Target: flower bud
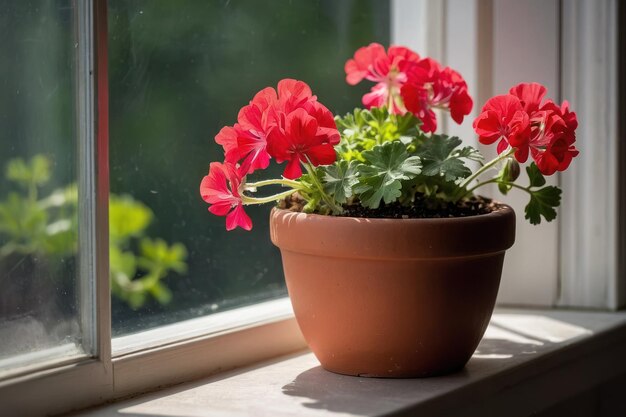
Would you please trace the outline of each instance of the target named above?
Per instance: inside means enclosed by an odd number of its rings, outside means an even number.
[[[513,182],[519,177],[520,173],[520,167],[518,162],[513,158],[508,158],[502,170],[501,175],[502,179],[508,182]]]

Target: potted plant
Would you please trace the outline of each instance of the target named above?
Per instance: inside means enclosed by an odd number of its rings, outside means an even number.
[[[345,66],[347,83],[354,85],[365,79],[377,83],[363,98],[365,108],[337,118],[319,102],[305,82],[287,79],[260,91],[239,113],[236,124],[223,128],[214,139],[225,149],[225,162],[211,162],[208,175],[201,182],[200,191],[212,214],[226,217],[226,229],[252,229],[251,221],[244,211],[245,205],[279,202],[271,213],[271,239],[281,250],[287,287],[302,334],[325,369],[343,374],[388,377],[430,376],[460,369],[470,358],[485,331],[495,303],[505,251],[514,243],[515,215],[510,207],[475,194],[478,188],[495,182],[504,195],[514,187],[527,192],[530,198],[524,217],[534,224],[555,219],[561,190],[547,185],[544,177],[566,169],[578,152],[574,146],[577,120],[566,101],[560,105],[544,98],[547,89],[536,83],[522,83],[487,101],[472,125],[482,144],[496,144],[498,156],[486,163],[477,149],[462,145],[461,139],[435,133],[437,125],[436,109],[446,112],[459,124],[470,113],[473,103],[461,74],[403,47],[393,46],[386,50],[376,43],[360,48]],[[247,175],[267,168],[271,159],[286,164],[282,178],[248,182]],[[529,186],[519,185],[520,164],[532,160],[526,168]],[[258,196],[260,188],[278,185],[286,189],[272,195]]]

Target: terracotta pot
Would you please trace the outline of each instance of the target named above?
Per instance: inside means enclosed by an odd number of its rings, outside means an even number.
[[[314,215],[275,209],[270,213],[271,240],[281,251],[287,287],[299,326],[308,344],[325,369],[341,374],[382,377],[424,377],[451,372],[462,368],[472,355],[486,329],[495,304],[505,252],[514,243],[515,215],[511,208],[504,205],[492,213],[473,217],[442,219],[370,219]]]

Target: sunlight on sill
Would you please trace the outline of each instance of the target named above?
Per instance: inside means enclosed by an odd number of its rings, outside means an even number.
[[[164,390],[80,414],[95,417],[120,416],[167,416],[186,417],[212,415],[219,416],[263,415],[281,416],[296,415],[303,417],[409,415],[459,415],[451,411],[487,404],[506,404],[521,393],[540,396],[553,377],[563,371],[589,373],[588,368],[597,369],[623,356],[624,342],[613,344],[608,348],[603,344],[618,337],[623,341],[626,333],[626,313],[587,312],[579,311],[498,309],[493,316],[488,329],[475,354],[464,369],[455,373],[434,378],[393,379],[361,378],[334,374],[323,370],[312,353],[304,352]],[[577,386],[571,389],[590,389],[595,382],[586,378],[575,380]],[[611,371],[622,372],[621,368],[613,366]],[[564,397],[570,393],[560,392]]]
[[[473,357],[477,359],[509,359],[519,355],[530,355],[538,353],[537,347],[563,343],[580,337],[592,335],[593,331],[583,327],[548,317],[534,314],[517,314],[495,313],[485,334]]]

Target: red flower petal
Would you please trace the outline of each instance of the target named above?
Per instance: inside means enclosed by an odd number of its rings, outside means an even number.
[[[453,94],[450,100],[449,106],[452,119],[457,123],[460,124],[463,122],[464,116],[468,115],[471,111],[473,106],[473,102],[471,98],[468,93],[466,88],[464,88],[459,91]]]
[[[214,203],[227,202],[237,202],[228,186],[227,181],[228,176],[226,165],[216,162],[211,162],[210,167],[209,174],[203,178],[200,187],[200,194],[205,201],[212,204]]]
[[[278,84],[278,95],[281,108],[286,114],[301,106],[311,99],[315,99],[309,86],[302,81],[291,79],[283,79]]]
[[[209,206],[208,211],[215,215],[220,216],[225,216],[229,213],[233,206],[229,203],[223,203],[219,202],[221,203],[216,203]]]
[[[362,98],[362,103],[367,109],[371,109],[373,107],[383,107],[387,104],[389,91],[385,83],[379,83],[370,89],[370,93],[366,93]]]
[[[252,228],[252,222],[250,218],[244,210],[242,204],[236,206],[234,210],[226,216],[226,229],[229,231],[234,229],[239,226],[245,230],[250,231]]]
[[[314,166],[325,165],[329,165],[336,161],[336,153],[334,147],[330,144],[323,144],[321,145],[313,146],[309,148],[306,152],[306,156]]]
[[[521,163],[523,163],[527,161],[529,153],[529,147],[527,146],[519,149],[515,152],[514,156],[517,161]]]
[[[236,130],[232,127],[227,126],[222,128],[219,133],[215,137],[215,142],[223,146],[225,153],[225,159],[229,162],[236,163],[241,157],[238,147],[237,138],[237,134]]]
[[[504,138],[500,140],[497,146],[497,153],[500,154],[506,150],[509,146],[509,144],[506,139],[505,140]]]
[[[518,98],[521,102],[525,111],[529,114],[539,109],[541,102],[547,91],[543,85],[536,83],[522,83],[515,86],[510,89],[510,94]]]
[[[283,176],[288,179],[296,179],[302,177],[302,170],[300,164],[300,158],[293,158],[289,160],[289,161],[283,173]]]
[[[238,137],[239,153],[246,156],[245,157],[241,167],[245,167],[244,173],[251,173],[258,169],[264,169],[269,166],[270,156],[267,151],[267,141],[263,133],[260,134],[264,136],[257,136],[250,131],[246,132],[241,132]]]
[[[479,136],[480,143],[488,145],[493,143],[501,137],[501,122],[499,114],[494,111],[485,111],[478,116],[474,121],[473,126],[475,131]]]
[[[500,95],[492,97],[486,102],[481,111],[481,113],[487,111],[494,111],[497,115],[503,119],[503,124],[508,124],[511,120],[517,111],[524,110],[518,97],[506,94],[508,95]]]
[[[375,66],[377,61],[385,59],[386,55],[384,47],[377,43],[371,43],[370,45],[358,49],[354,54],[354,58],[347,61],[344,68],[346,73],[346,80],[348,84],[353,85],[357,84],[365,78],[372,81],[382,81],[382,78],[387,74],[377,74],[373,72]]]
[[[200,192],[203,199],[210,204],[209,211],[214,214],[220,216],[226,216],[226,224],[227,230],[231,230],[238,226],[247,230],[251,230],[252,224],[250,219],[243,210],[243,206],[241,197],[239,193],[239,187],[243,181],[243,177],[234,165],[227,162],[223,164],[216,162],[210,164],[209,174],[203,178],[200,187]]]

